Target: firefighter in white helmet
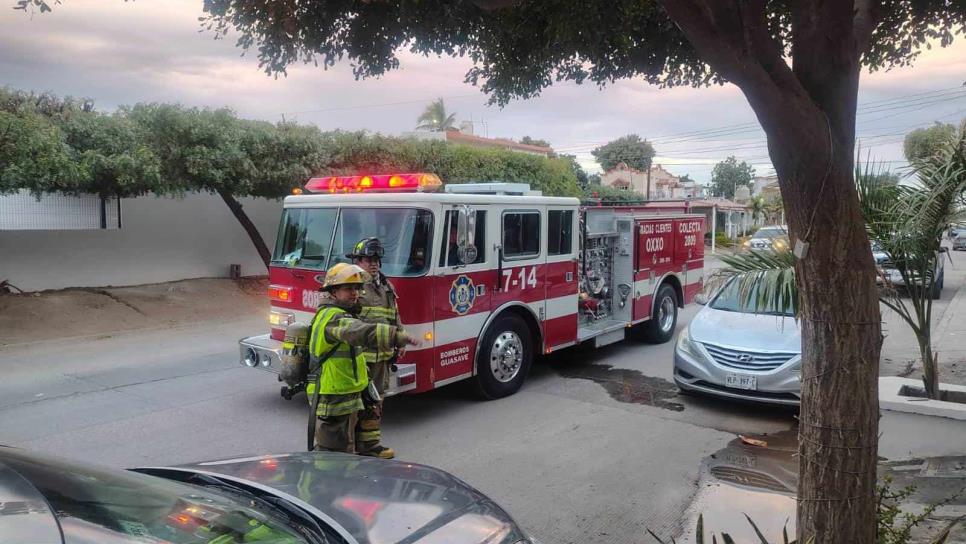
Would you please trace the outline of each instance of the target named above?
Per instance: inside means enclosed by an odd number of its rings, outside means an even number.
[[[310,445],[313,449],[355,453],[355,431],[360,412],[364,410],[363,392],[370,384],[363,350],[375,349],[388,351],[409,344],[414,346],[417,342],[399,328],[390,325],[367,323],[357,319],[359,291],[367,279],[367,273],[356,265],[340,263],[333,266],[326,274],[322,289],[326,292],[313,321],[309,346],[311,375],[306,390],[315,413],[309,428]]]
[[[369,279],[364,285],[359,299],[361,308],[359,318],[369,323],[379,323],[401,328],[397,304],[398,297],[393,287],[381,270],[381,266],[384,248],[379,239],[371,237],[360,240],[346,257],[369,273]],[[381,444],[381,421],[383,413],[383,404],[381,401],[367,405],[360,417],[356,434],[356,448],[360,454],[388,458],[394,458],[394,450]],[[402,355],[403,348],[393,348],[388,350],[374,349],[366,349],[365,356],[370,379],[382,398],[389,385],[390,366],[394,364],[398,355]]]

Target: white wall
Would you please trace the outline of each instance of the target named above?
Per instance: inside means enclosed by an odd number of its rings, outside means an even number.
[[[230,264],[240,264],[242,275],[263,275],[267,272],[246,233],[218,195],[193,193],[180,198],[145,197],[122,200],[122,227],[118,230],[46,230],[0,231],[0,278],[28,291],[74,287],[135,285],[202,277],[228,277]],[[247,199],[239,199],[271,250],[273,246],[282,206],[281,200]]]

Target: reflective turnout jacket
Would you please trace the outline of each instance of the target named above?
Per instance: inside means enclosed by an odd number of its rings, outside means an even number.
[[[354,317],[344,308],[328,297],[324,297],[313,321],[309,347],[313,361],[326,357],[322,365],[322,371],[318,382],[319,392],[324,395],[341,395],[359,392],[368,385],[368,377],[363,350],[384,351],[389,352],[404,341],[396,327],[379,323],[367,323]],[[310,396],[315,393],[315,382],[307,385],[307,392]]]
[[[362,293],[360,293],[359,301],[362,308],[358,317],[368,323],[383,324],[400,328],[397,302],[398,298],[393,288],[384,275],[380,274],[380,278],[374,278],[364,284]],[[395,354],[395,347],[387,350],[367,348],[364,353],[367,362],[372,363],[388,362]]]

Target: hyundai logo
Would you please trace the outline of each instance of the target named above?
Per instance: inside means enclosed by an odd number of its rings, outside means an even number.
[[[738,356],[738,361],[744,363],[752,362],[754,360],[753,356],[749,355],[750,354],[743,353]]]

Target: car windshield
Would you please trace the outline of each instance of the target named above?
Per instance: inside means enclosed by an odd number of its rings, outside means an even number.
[[[174,544],[254,543],[265,544],[292,544],[306,541],[295,527],[273,511],[253,508],[246,502],[192,485],[175,482],[152,476],[73,463],[32,453],[27,455],[6,451],[1,462],[18,473],[33,485],[47,500],[56,516],[66,542],[80,544],[105,544],[135,542],[162,542]]]
[[[339,262],[347,262],[346,254],[363,238],[378,237],[385,249],[381,269],[388,277],[417,276],[425,273],[429,263],[429,251],[432,239],[432,213],[427,210],[404,208],[291,208],[284,211],[273,255],[273,265],[323,270]]]
[[[784,237],[787,234],[785,230],[780,228],[775,227],[773,228],[762,228],[755,232],[754,237],[759,238],[767,238],[772,239]]]
[[[776,303],[769,307],[757,308],[755,303],[759,296],[758,289],[760,284],[756,285],[752,291],[750,297],[742,296],[739,281],[731,280],[721,289],[710,303],[709,307],[718,310],[743,313],[789,317],[795,317],[790,309],[779,308]]]

